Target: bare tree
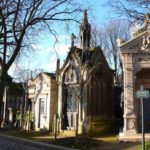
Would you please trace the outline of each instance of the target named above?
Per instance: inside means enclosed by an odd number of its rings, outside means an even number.
[[[146,12],[147,14],[150,9],[150,1],[148,0],[110,0],[105,4],[108,5],[112,8],[113,8],[114,12],[120,16],[120,17],[125,16],[131,21],[140,20],[143,22],[144,18],[144,15]]]
[[[115,80],[116,84],[119,84],[119,77],[121,69],[120,67],[119,54],[119,49],[117,45],[117,39],[120,38],[125,40],[129,38],[129,22],[128,22],[125,20],[112,20],[114,21],[110,21],[103,26],[99,28],[98,26],[95,26],[94,32],[92,34],[92,43],[94,43],[93,46],[98,46],[98,45],[102,47],[103,52],[106,57],[107,60],[111,67],[114,69],[115,73]]]
[[[92,31],[91,35],[92,37],[90,43],[91,41],[90,45],[91,43],[91,47],[101,46],[102,49],[105,49],[104,40],[104,32],[103,28],[104,28],[101,24],[100,26],[94,23],[93,22],[92,27],[93,27],[91,33]]]
[[[77,21],[73,18],[77,19],[76,12],[77,12],[81,11],[80,6],[75,0],[29,0],[31,1],[25,0],[1,0],[0,3],[0,53],[2,57],[2,63],[0,81],[0,113],[1,115],[1,110],[2,100],[4,89],[6,77],[6,75],[9,69],[21,51],[27,44],[28,39],[30,39],[30,37],[33,37],[32,34],[40,30],[40,31],[44,29],[46,27],[48,28],[51,34],[55,36],[55,30],[53,30],[53,27],[56,22],[62,22],[73,21]]]

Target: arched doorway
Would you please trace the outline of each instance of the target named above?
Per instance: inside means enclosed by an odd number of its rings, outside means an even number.
[[[79,90],[80,92],[79,88],[78,75],[75,67],[73,66],[69,66],[65,71],[63,77],[62,91],[63,95],[62,100],[62,129],[76,130],[76,123],[78,110],[79,96],[80,95]]]

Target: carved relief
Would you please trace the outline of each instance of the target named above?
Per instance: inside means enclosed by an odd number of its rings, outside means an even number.
[[[140,52],[137,53],[132,56],[139,58],[137,59],[141,59],[146,58],[150,60],[150,53]]]
[[[65,78],[64,83],[67,84],[73,84],[77,83],[78,77],[77,79],[77,74],[74,67],[70,67],[66,72],[65,74]]]
[[[131,129],[135,129],[135,119],[130,119],[128,122],[128,129],[133,130]]]
[[[128,49],[137,49],[139,47],[139,43],[136,44],[129,47],[131,48]]]
[[[143,36],[143,40],[141,49],[144,51],[149,51],[150,49],[150,36]]]

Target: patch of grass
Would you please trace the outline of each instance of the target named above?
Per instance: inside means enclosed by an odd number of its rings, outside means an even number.
[[[99,149],[95,149],[98,150],[138,150],[139,143],[137,142],[138,143],[134,142],[135,143],[131,142],[120,142],[117,134],[111,134],[109,135],[105,135],[94,138],[96,141],[97,139],[97,143],[99,143]],[[94,148],[93,150],[95,150]]]
[[[145,150],[150,150],[150,143],[148,142],[146,142],[145,145]],[[141,144],[138,148],[138,150],[142,150],[142,146]]]
[[[52,144],[65,146],[78,149],[81,150],[86,150],[91,148],[95,148],[99,146],[99,144],[94,140],[88,138],[84,138],[80,137],[77,139],[75,139],[75,137],[69,137],[65,138],[57,139],[57,141],[53,141]]]

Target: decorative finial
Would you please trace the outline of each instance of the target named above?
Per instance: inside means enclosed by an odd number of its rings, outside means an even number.
[[[58,81],[59,77],[58,78],[59,74],[60,63],[60,59],[58,58],[57,58],[56,71],[56,83]]]
[[[71,35],[71,47],[74,47],[74,40],[76,37],[73,32]]]
[[[84,11],[83,22],[84,23],[88,23],[87,12],[86,8]]]
[[[61,68],[60,67],[60,60],[61,59],[57,58],[57,69]]]
[[[80,26],[80,48],[84,49],[88,49],[90,46],[90,34],[91,28],[89,22],[88,24],[87,10],[86,11],[85,9],[84,14],[81,25]]]
[[[117,42],[117,46],[119,47],[127,41],[124,40],[119,38],[115,41]]]

